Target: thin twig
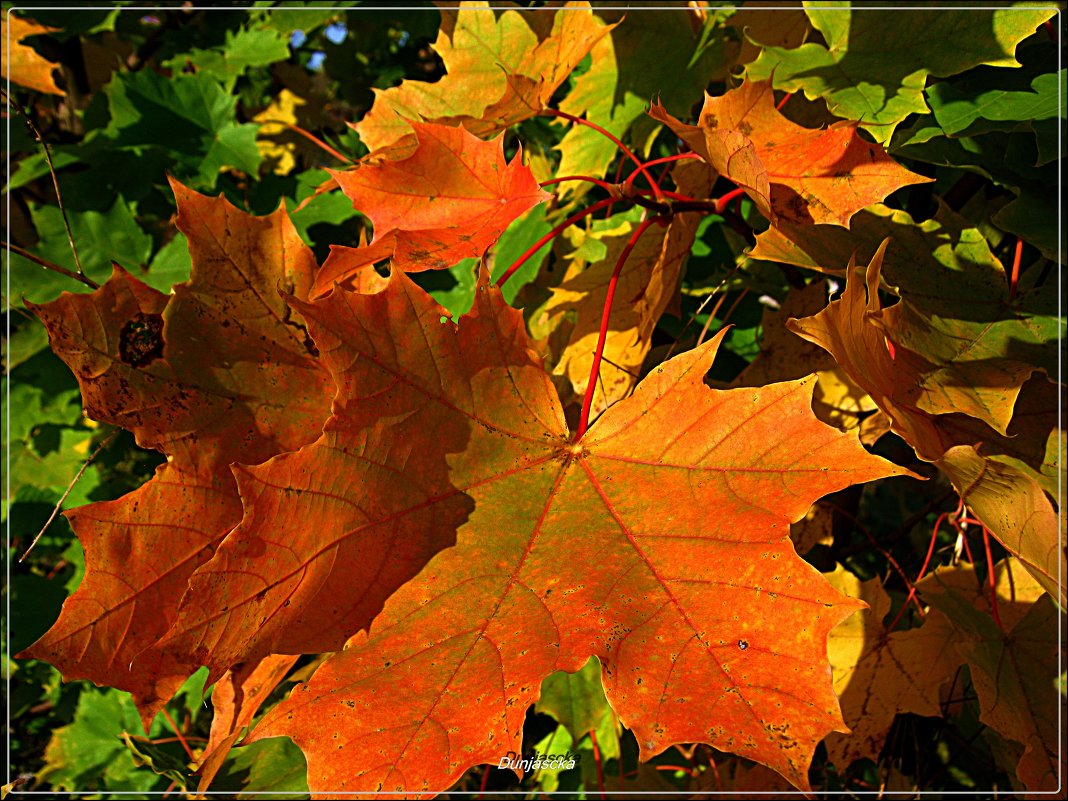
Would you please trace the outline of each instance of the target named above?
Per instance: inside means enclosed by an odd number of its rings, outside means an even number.
[[[2,246],[48,270],[61,274],[80,282],[93,289],[99,289],[100,285],[84,274],[74,272],[39,257],[24,249],[5,240],[2,242]]]
[[[56,173],[51,156],[50,148],[28,114],[17,101],[5,91],[0,88],[0,91],[22,116],[36,138],[42,146],[53,182],[57,200],[77,269],[78,275],[85,276],[73,237],[66,210],[63,203]]]
[[[116,437],[120,429],[116,429],[96,447],[71,481],[55,506],[51,514],[41,529],[18,561],[23,562],[35,546],[61,510],[63,504],[75,485],[99,453]]]

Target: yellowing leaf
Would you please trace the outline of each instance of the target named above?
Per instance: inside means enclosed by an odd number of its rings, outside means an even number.
[[[289,175],[296,163],[294,152],[294,143],[282,141],[279,136],[288,130],[287,126],[297,124],[297,108],[305,104],[303,100],[288,89],[283,89],[273,101],[261,112],[253,118],[251,122],[260,123],[260,128],[257,137],[257,148],[274,173],[281,175]]]
[[[867,758],[877,761],[896,714],[905,712],[928,716],[940,715],[940,690],[951,682],[962,660],[952,647],[952,625],[938,612],[929,613],[921,626],[905,631],[888,632],[882,622],[890,610],[890,601],[878,578],[863,582],[841,566],[826,577],[842,593],[866,601],[870,608],[854,614],[830,633],[828,650],[834,676],[835,689],[841,701],[844,719],[853,731],[849,736],[832,732],[825,741],[829,760],[843,772],[855,759]]]
[[[609,28],[582,2],[569,2],[553,14],[507,10],[500,14],[484,2],[468,2],[453,10],[442,10],[443,22],[434,46],[448,73],[435,83],[406,80],[397,87],[375,91],[375,102],[370,112],[355,127],[365,145],[372,151],[390,146],[411,132],[411,120],[461,125],[480,136],[489,135],[540,112],[555,91]]]
[[[924,599],[952,620],[954,627],[953,643],[968,664],[981,709],[980,719],[1005,737],[1021,744],[1025,750],[1017,766],[1018,779],[1032,792],[1050,792],[1059,788],[1063,765],[1059,758],[1060,747],[1059,727],[1065,699],[1060,686],[1059,631],[1064,631],[1065,619],[1049,596],[1043,595],[1030,604],[1020,604],[1026,610],[1015,620],[1002,618],[1002,629],[998,627],[988,610],[975,597],[981,593],[964,590],[954,574],[966,579],[970,573],[972,587],[981,587],[971,567],[963,565],[957,568],[944,568],[927,577],[918,585]]]

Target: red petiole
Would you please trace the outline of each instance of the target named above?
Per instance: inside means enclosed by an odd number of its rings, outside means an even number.
[[[1010,303],[1014,301],[1016,296],[1023,249],[1023,240],[1017,237],[1014,254],[1014,258],[1011,270],[1009,289],[1009,299]]]
[[[586,217],[607,206],[613,202],[612,197],[597,202],[573,215],[542,237],[522,254],[496,281],[496,286],[502,287],[513,274],[545,245],[567,228]]]
[[[654,190],[658,199],[660,198],[658,186],[642,161],[617,137],[602,127],[588,120],[554,109],[546,109],[543,113],[548,115],[566,119],[576,124],[582,125],[597,131],[614,143],[626,157],[636,164],[638,171],[644,175]]]
[[[622,268],[631,252],[644,232],[653,224],[665,225],[668,219],[660,217],[653,217],[642,222],[631,235],[618,258],[607,288],[598,338],[593,360],[589,381],[584,395],[580,419],[574,440],[580,440],[588,428],[591,409],[606,340],[612,305]]]

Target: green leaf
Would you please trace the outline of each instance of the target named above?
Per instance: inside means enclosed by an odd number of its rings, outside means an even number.
[[[1037,76],[1031,83],[1031,91],[1010,91],[998,89],[983,91],[963,91],[950,82],[936,83],[925,91],[935,118],[946,135],[975,135],[993,130],[1012,131],[1022,123],[1065,117],[1062,88],[1068,71],[1063,70],[1059,73],[1050,73]]]
[[[145,767],[157,774],[164,777],[183,790],[189,786],[189,770],[183,763],[165,750],[146,738],[140,737],[134,737],[124,731],[120,736],[137,767]]]
[[[410,275],[412,279],[425,290],[452,315],[454,322],[458,322],[460,317],[468,312],[473,304],[476,281],[475,273],[478,263],[477,259],[470,258],[463,260],[447,270],[430,270]]]
[[[1005,206],[993,216],[992,221],[1000,228],[1019,237],[1038,248],[1047,258],[1065,263],[1065,245],[1057,214],[1059,199],[1057,189],[1040,186],[1025,185],[1017,198]]]
[[[573,737],[566,726],[560,725],[552,732],[534,745],[534,754],[552,756],[563,756],[570,755],[573,744]],[[561,775],[573,769],[577,780],[579,772],[576,768],[567,768],[568,761],[563,761],[558,767],[546,767],[542,765],[532,770],[532,782],[538,786],[543,792],[554,793],[561,790]]]
[[[17,327],[13,327],[9,337],[5,337],[3,341],[3,356],[6,369],[9,373],[21,364],[48,347],[48,337],[45,328],[35,317],[16,323]]]
[[[559,106],[562,110],[597,123],[618,137],[630,136],[635,150],[642,149],[659,127],[645,113],[652,98],[658,98],[671,114],[689,117],[692,103],[699,99],[717,65],[722,64],[722,38],[716,36],[714,47],[701,48],[701,38],[684,15],[646,10],[629,11],[626,21],[597,43],[591,51],[592,62],[589,70],[575,80],[573,89]],[[583,174],[601,177],[618,153],[616,146],[601,134],[585,126],[571,127],[557,148],[561,152],[560,175]],[[655,57],[650,57],[650,42],[656,42]],[[579,185],[584,192],[587,185]]]
[[[236,32],[227,30],[225,44],[208,50],[197,48],[172,58],[162,66],[178,72],[188,65],[195,67],[199,74],[207,75],[219,80],[227,92],[231,91],[238,78],[250,68],[266,66],[289,57],[289,49],[287,41],[279,31],[270,29],[254,29],[242,28]]]
[[[229,166],[254,175],[262,158],[254,141],[259,126],[235,123],[236,99],[225,92],[216,80],[206,74],[178,75],[167,78],[151,70],[117,73],[104,90],[108,98],[111,117],[107,133],[117,147],[137,149],[152,146],[162,147],[181,162],[186,172],[196,175],[205,186],[212,187],[220,169]]]
[[[212,792],[224,793],[236,793],[236,799],[253,799],[306,798],[308,794],[306,761],[300,749],[288,738],[272,738],[234,749],[227,758],[211,786]],[[260,795],[269,791],[271,795]]]
[[[803,92],[808,99],[824,98],[832,114],[862,123],[880,143],[889,141],[896,125],[910,114],[928,112],[923,93],[927,76],[947,77],[982,64],[1009,67],[1019,66],[1014,56],[1017,45],[1057,12],[1050,8],[953,9],[912,7],[852,11],[848,2],[804,3],[811,22],[823,35],[828,45],[809,43],[793,49],[769,47],[746,70],[751,81],[772,79],[777,89]]]
[[[169,293],[174,284],[188,280],[191,270],[191,261],[187,239],[180,231],[156,253],[149,266],[147,274],[139,277],[152,287],[162,292]]]
[[[606,699],[601,678],[601,666],[597,657],[591,657],[578,673],[556,672],[543,681],[541,697],[535,704],[535,710],[550,715],[579,739],[592,730],[597,732],[607,719],[612,730],[617,732],[618,722],[614,712]],[[601,743],[602,753],[605,759],[618,757],[618,734],[613,738],[616,748],[605,750],[606,743]]]
[[[546,217],[546,204],[540,204],[526,212],[506,229],[493,249],[492,280],[496,280],[530,247],[551,230],[551,226]],[[512,276],[502,289],[506,302],[513,304],[521,288],[535,278],[541,269],[551,249],[551,243],[547,243]]]
[[[133,208],[120,197],[106,212],[86,211],[68,214],[72,233],[85,274],[98,283],[103,283],[111,273],[113,260],[134,273],[146,265],[152,249],[152,239],[139,225]],[[87,292],[89,287],[61,274],[46,269],[12,253],[11,266],[12,299],[21,301],[22,297],[36,304],[53,300],[63,291]],[[42,258],[74,272],[75,264],[60,209],[54,206],[31,207],[31,215],[41,242],[32,250]]]
[[[138,792],[164,788],[166,783],[153,773],[139,770],[119,736],[124,731],[143,732],[138,714],[128,694],[116,690],[87,687],[81,690],[73,722],[54,731],[45,752],[45,766],[38,775],[38,780],[61,792],[87,792],[100,790]]]

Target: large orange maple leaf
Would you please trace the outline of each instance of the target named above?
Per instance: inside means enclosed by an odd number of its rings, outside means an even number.
[[[80,678],[130,691],[148,722],[198,664],[193,658],[160,649],[155,643],[171,626],[192,571],[211,556],[220,540],[241,518],[241,506],[230,462],[256,463],[315,439],[328,412],[332,381],[315,356],[307,332],[277,291],[281,287],[304,297],[310,288],[316,264],[283,210],[264,218],[252,218],[221,198],[207,198],[171,181],[178,205],[177,227],[189,238],[192,276],[168,297],[119,269],[103,287],[89,295],[66,294],[44,306],[27,305],[45,322],[53,349],[76,373],[88,416],[130,429],[141,446],[162,451],[169,458],[148,483],[118,500],[90,504],[66,513],[86,552],[86,576],[50,630],[20,655],[48,660],[69,680]]]
[[[168,645],[206,654],[214,677],[230,664],[275,652],[337,649],[373,617],[369,635],[358,634],[255,730],[255,738],[289,735],[306,751],[312,790],[432,793],[446,790],[467,768],[519,749],[524,717],[545,677],[560,669],[576,671],[593,655],[600,657],[608,696],[648,758],[676,742],[703,741],[769,764],[803,788],[814,747],[829,731],[844,729],[825,654],[828,631],[858,606],[795,555],[788,528],[820,496],[854,483],[906,472],[865,452],[856,440],[816,421],[810,409],[813,378],[753,389],[714,392],[702,384],[721,337],[656,369],[628,399],[610,408],[577,443],[569,434],[555,389],[527,341],[523,320],[481,276],[473,311],[457,325],[401,272],[396,271],[377,295],[335,291],[318,303],[295,302],[339,387],[332,416],[318,442],[239,473],[246,518],[192,581]],[[422,569],[387,600],[378,589],[414,567]]]

